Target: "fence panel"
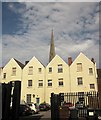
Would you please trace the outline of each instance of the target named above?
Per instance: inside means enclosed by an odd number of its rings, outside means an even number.
[[[75,106],[77,102],[81,102],[83,104],[83,108],[79,108],[78,111],[78,117],[87,117],[87,109],[89,108],[98,109],[96,108],[101,108],[101,92],[98,92],[94,91],[92,92],[79,92],[65,93],[63,94],[62,92],[62,96],[60,93],[60,102],[61,104],[59,105],[63,105],[63,103],[68,103],[69,102],[73,104]],[[62,98],[62,102],[61,100]]]

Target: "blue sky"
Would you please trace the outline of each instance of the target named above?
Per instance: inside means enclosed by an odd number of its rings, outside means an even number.
[[[54,37],[56,54],[57,54],[61,57],[67,62],[69,56],[70,56],[74,59],[78,56],[80,52],[83,52],[89,59],[94,58],[97,64],[97,67],[99,67],[99,3],[95,2],[84,2],[86,3],[78,2],[46,2],[3,2],[2,5],[2,50],[3,48],[2,54],[3,52],[2,61],[2,65],[5,65],[12,57],[17,59],[23,63],[25,62],[23,61],[29,60],[34,56],[36,56],[45,66],[48,62],[49,54],[49,48],[51,36],[51,31],[53,28],[54,32]]]

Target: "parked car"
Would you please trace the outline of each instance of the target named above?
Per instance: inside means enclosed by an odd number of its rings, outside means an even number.
[[[63,107],[70,108],[68,107],[73,107],[73,104],[70,102],[64,102],[63,105]]]
[[[32,110],[31,109],[28,105],[22,104],[20,104],[19,111],[19,115],[22,116],[27,115],[31,115],[32,114]]]
[[[50,105],[47,103],[41,103],[39,106],[40,111],[46,111],[50,109]]]
[[[32,114],[35,114],[39,112],[39,107],[36,105],[38,104],[30,103],[28,104],[32,111]]]
[[[82,101],[78,101],[75,105],[76,106],[74,107],[79,109],[80,108],[84,108],[85,106],[83,102]]]

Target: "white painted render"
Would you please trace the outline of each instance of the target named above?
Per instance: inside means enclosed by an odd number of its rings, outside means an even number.
[[[35,57],[34,57],[27,63],[23,69],[21,69],[21,68],[13,58],[4,66],[2,73],[2,83],[9,83],[7,82],[19,80],[21,81],[21,100],[25,101],[26,103],[27,98],[27,94],[31,94],[31,102],[37,103],[36,99],[38,98],[40,99],[39,103],[46,102],[50,103],[50,101],[51,93],[53,92],[58,94],[58,93],[77,92],[83,92],[96,91],[98,90],[97,85],[97,79],[96,66],[96,62],[95,64],[82,53],[80,53],[70,66],[60,57],[57,55],[54,57],[46,67],[42,65],[40,61]],[[78,72],[77,69],[77,63],[82,63],[82,71]],[[78,77],[82,77],[82,81],[83,81],[82,85],[78,85],[77,79]],[[58,73],[58,65],[62,65],[63,69],[63,71],[62,73]],[[30,65],[31,66],[33,66],[33,74],[31,75],[28,74]],[[12,67],[16,67],[16,76],[12,76]],[[39,87],[38,84],[38,80],[43,80],[43,86]],[[59,79],[63,78],[63,85],[59,86]],[[28,80],[32,80],[32,86],[28,87]],[[52,80],[52,86],[48,86],[48,80]],[[92,68],[93,72],[93,74],[89,74],[89,68]],[[90,88],[90,84],[94,84],[94,89],[92,89]],[[49,67],[52,67],[52,71],[50,74],[49,70]],[[4,80],[3,75],[5,73],[6,73],[6,77]],[[38,68],[41,68],[41,72],[37,71],[40,69]]]

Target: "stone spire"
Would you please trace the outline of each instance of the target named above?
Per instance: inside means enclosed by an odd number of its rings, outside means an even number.
[[[50,48],[49,61],[49,62],[55,57],[55,53],[54,40],[54,36],[53,31],[52,29],[51,37]]]

